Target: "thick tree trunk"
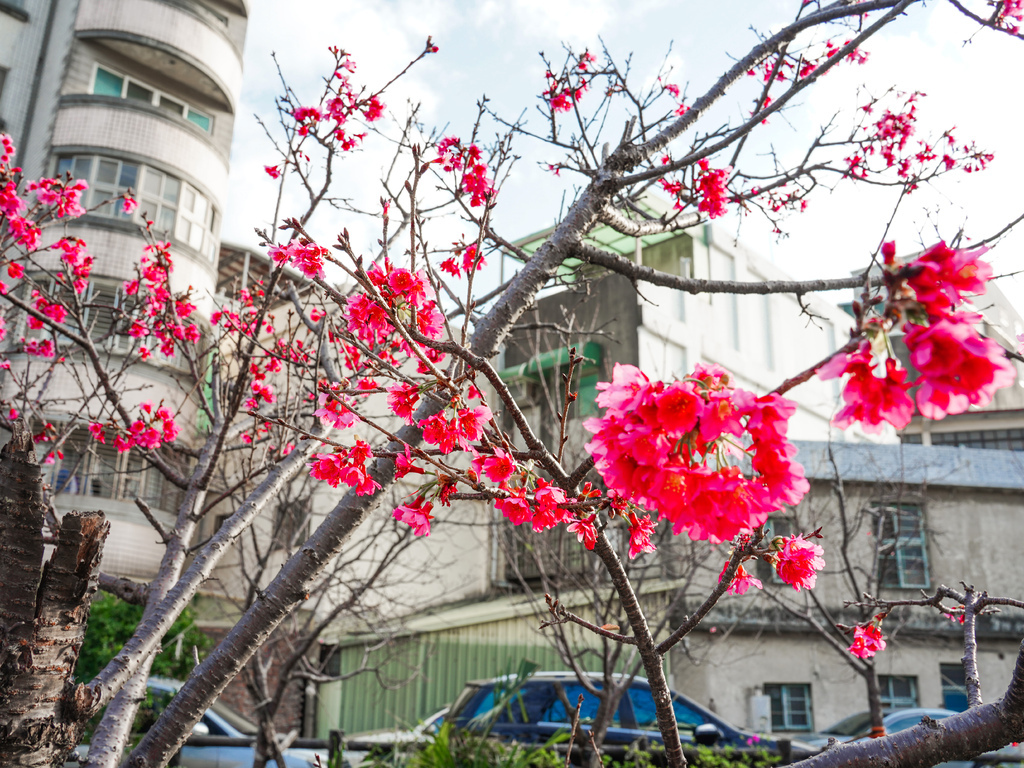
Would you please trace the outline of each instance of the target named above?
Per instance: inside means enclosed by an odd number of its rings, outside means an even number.
[[[68,512],[60,522],[53,552],[44,563],[44,509],[41,471],[36,459],[31,435],[23,422],[16,423],[11,441],[0,450],[0,652],[0,768],[61,765],[79,741],[93,695],[88,687],[74,684],[74,672],[87,624],[91,598],[97,588],[100,557],[109,526],[100,512]]]

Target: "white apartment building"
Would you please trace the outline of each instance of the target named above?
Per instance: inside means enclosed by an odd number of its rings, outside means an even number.
[[[230,147],[242,80],[242,53],[249,10],[249,0],[0,0],[0,129],[13,137],[26,178],[69,173],[90,183],[82,202],[89,208],[132,189],[140,205],[134,215],[126,215],[119,204],[106,205],[68,224],[67,235],[82,238],[95,258],[90,300],[118,303],[121,283],[131,277],[146,244],[139,226],[151,219],[156,238],[170,241],[175,262],[172,288],[182,290],[192,285],[201,316],[209,316],[217,283],[220,223],[226,202]],[[163,548],[133,502],[136,495],[146,499],[166,523],[175,507],[176,490],[132,452],[122,454],[87,439],[70,439],[50,478],[59,509],[102,507],[112,525],[104,554],[104,571],[145,580],[155,574]],[[129,405],[146,400],[181,400],[182,383],[189,375],[180,362],[155,355],[146,363],[134,364],[126,398]],[[49,395],[77,386],[67,375],[52,382]],[[37,255],[45,269],[58,261],[52,252]],[[180,422],[197,425],[187,412]]]

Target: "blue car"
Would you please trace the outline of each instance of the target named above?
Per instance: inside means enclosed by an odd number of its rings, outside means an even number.
[[[580,712],[580,725],[587,730],[596,717],[599,699],[586,690],[572,672],[538,672],[522,684],[518,694],[497,714],[490,732],[501,739],[523,743],[542,744],[556,734],[570,730],[579,694],[585,696]],[[753,745],[771,750],[777,748],[776,742],[738,729],[681,694],[673,693],[673,706],[683,744],[746,748]],[[657,726],[656,713],[650,686],[645,678],[636,677],[621,700],[605,737],[605,745],[627,745],[644,738],[653,743],[663,743]],[[508,678],[497,678],[489,681],[470,681],[451,707],[446,719],[461,728],[480,729],[480,719],[494,708],[496,685],[500,691],[508,686]],[[595,687],[601,688],[601,677],[592,676]]]

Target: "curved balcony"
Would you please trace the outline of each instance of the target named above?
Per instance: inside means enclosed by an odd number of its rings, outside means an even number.
[[[126,157],[144,162],[151,160],[173,174],[195,184],[212,198],[214,204],[222,211],[227,188],[228,160],[217,150],[206,136],[185,121],[161,114],[157,109],[127,101],[91,97],[62,100],[56,115],[51,144],[54,153],[83,150]]]
[[[201,7],[153,0],[81,0],[75,25],[76,35],[81,38],[97,40],[146,67],[157,70],[214,99],[232,113],[241,89],[242,73],[242,54],[218,26],[220,22]]]

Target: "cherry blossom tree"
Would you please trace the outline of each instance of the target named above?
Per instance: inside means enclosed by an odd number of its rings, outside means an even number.
[[[322,204],[353,208],[335,188],[338,163],[364,143],[384,135],[385,89],[359,85],[351,56],[337,48],[320,96],[306,101],[289,89],[279,102],[278,157],[265,167],[269,176],[304,191],[309,204],[262,233],[271,267],[264,279],[212,314],[206,339],[193,295],[173,288],[173,249],[153,238],[119,308],[84,299],[94,262],[79,239],[48,236],[81,213],[82,182],[67,178],[25,180],[11,165],[13,149],[7,141],[0,162],[1,246],[9,276],[25,289],[7,289],[3,299],[33,330],[8,357],[17,400],[32,403],[42,442],[58,452],[75,425],[122,451],[133,451],[183,493],[172,530],[153,520],[167,548],[158,574],[144,589],[145,614],[136,634],[92,682],[73,687],[74,636],[66,637],[64,661],[45,667],[53,682],[41,700],[30,683],[44,673],[29,650],[46,614],[31,601],[14,613],[3,666],[7,727],[0,751],[10,765],[32,753],[38,765],[61,762],[90,716],[107,706],[86,761],[93,766],[118,764],[158,641],[241,533],[301,471],[322,482],[336,502],[304,544],[293,552],[214,651],[199,666],[128,758],[131,766],[166,765],[211,702],[285,620],[302,606],[359,529],[395,491],[404,497],[391,516],[425,537],[457,501],[490,503],[511,522],[540,532],[565,527],[599,560],[615,590],[628,630],[592,627],[602,638],[634,648],[652,688],[669,765],[685,765],[662,662],[664,655],[693,630],[726,592],[750,586],[744,562],[760,557],[797,590],[812,589],[826,553],[816,531],[765,541],[764,522],[773,510],[798,503],[809,487],[786,432],[796,406],[784,395],[815,375],[846,378],[840,424],[903,426],[910,413],[912,382],[919,411],[934,419],[985,403],[1014,375],[1001,347],[980,335],[964,302],[991,278],[981,238],[970,248],[941,243],[906,261],[887,243],[862,275],[835,280],[751,283],[684,278],[643,267],[586,239],[598,223],[628,237],[679,231],[739,208],[781,227],[827,177],[836,183],[892,185],[909,193],[939,174],[982,171],[991,155],[947,130],[927,139],[916,125],[918,95],[873,98],[843,131],[830,125],[810,137],[799,161],[765,165],[748,147],[809,88],[827,87],[829,71],[862,61],[871,38],[924,4],[919,0],[796,2],[793,20],[761,38],[704,92],[690,100],[666,71],[654,84],[638,85],[610,53],[568,52],[562,67],[549,66],[540,99],[543,127],[491,114],[485,102],[471,137],[429,135],[411,117],[387,134],[399,151],[387,174],[376,219],[381,235],[373,251],[364,251],[345,231],[318,234],[314,214]],[[619,365],[597,399],[604,414],[588,421],[590,458],[574,465],[536,435],[490,360],[542,288],[580,264],[692,293],[794,293],[863,287],[853,337],[839,352],[764,393],[744,391],[720,366],[700,364],[683,380],[659,383],[632,366]],[[984,705],[976,682],[967,713],[876,741],[831,750],[808,761],[827,765],[889,760],[910,767],[968,757],[1024,737],[1024,664],[1022,660],[1002,700]],[[653,627],[607,531],[620,526],[629,541],[627,559],[652,552],[655,530],[733,546],[717,585],[680,625]],[[559,223],[538,250],[528,254],[496,229],[494,216],[518,141],[538,141],[558,155],[551,172],[576,175],[581,187]],[[128,398],[132,364],[155,352],[187,361],[177,403]],[[36,565],[20,596],[54,575],[60,544],[44,570],[43,542],[79,518],[46,521],[36,469],[32,514],[16,527],[27,544],[21,558]],[[1019,36],[1020,3],[955,3],[971,31]],[[93,555],[75,563],[78,625],[95,582],[127,592],[138,587],[96,574]],[[518,257],[523,266],[504,284],[481,293],[477,270],[498,249]],[[444,250],[431,246],[436,216],[453,210],[474,233]],[[58,369],[81,384],[79,398],[48,404],[38,391]],[[721,123],[712,107],[757,83],[742,117]],[[917,374],[913,382],[890,353],[886,335],[902,328]],[[229,514],[213,536],[192,552],[199,521],[230,500]],[[942,589],[930,601],[955,600],[971,615],[994,599]],[[13,455],[28,478],[33,456],[25,428],[14,425]],[[672,197],[670,214],[651,215],[640,202],[652,186]],[[868,624],[855,630],[854,649],[879,650],[881,637]],[[131,340],[128,353],[106,353],[96,330]],[[184,414],[202,414],[210,426],[198,436],[181,434]],[[514,423],[515,439],[494,418],[499,403]],[[93,528],[87,553],[101,546],[102,524]],[[231,471],[230,488],[212,484],[224,467]],[[503,129],[491,145],[481,139],[490,124]],[[965,647],[974,649],[973,621],[965,621]],[[66,416],[59,427],[44,418],[55,407]],[[588,624],[564,610],[557,618]],[[422,57],[438,52],[428,39]]]

